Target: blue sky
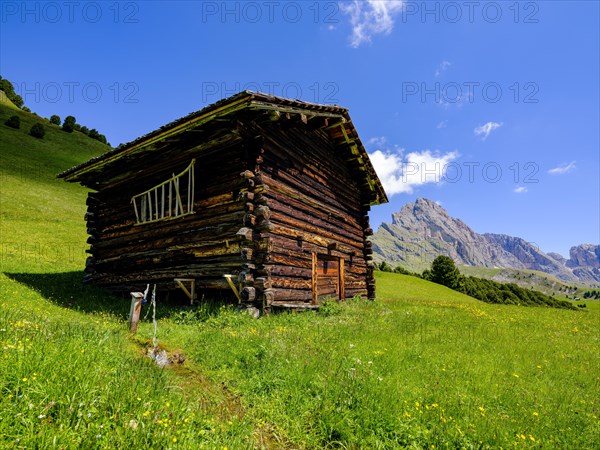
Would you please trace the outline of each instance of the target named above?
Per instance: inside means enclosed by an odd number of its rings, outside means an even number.
[[[362,1],[132,2],[0,2],[0,75],[11,80],[30,108],[41,115],[74,115],[81,124],[97,128],[116,146],[244,88],[321,103],[337,103],[350,109],[350,114],[388,192],[390,203],[372,208],[371,218],[375,228],[408,202],[422,196],[434,200],[479,232],[502,233],[522,237],[543,249],[567,255],[571,245],[599,242],[600,189],[599,2],[480,2]]]

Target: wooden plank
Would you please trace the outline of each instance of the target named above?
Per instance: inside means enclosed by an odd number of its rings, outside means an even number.
[[[312,255],[312,279],[311,283],[312,297],[312,303],[316,305],[317,303],[318,296],[317,279],[317,254],[313,252]]]
[[[345,282],[346,284],[345,275],[345,260],[342,258],[340,258],[339,263],[339,297],[341,300],[345,299]]]
[[[319,305],[297,301],[295,302],[291,301],[274,301],[270,303],[270,306],[277,307],[289,308],[294,309],[294,308],[301,309],[317,309]]]
[[[269,290],[273,292],[275,301],[294,301],[298,300],[307,302],[311,303],[310,302],[312,298],[312,293],[310,290],[290,289],[277,288],[273,288]]]
[[[134,210],[136,218],[136,222],[140,223],[139,216],[136,201],[136,199],[134,198],[132,198],[132,202],[134,206]]]
[[[180,194],[179,187],[179,178],[176,178],[173,183],[174,183],[174,188],[176,195],[176,199],[175,216],[180,216],[178,215],[183,214],[183,205]]]
[[[168,216],[171,217],[172,215],[172,184],[170,181],[169,186],[169,193],[168,195],[169,201]]]
[[[278,288],[293,289],[312,290],[312,280],[310,279],[289,278],[283,277],[284,278],[273,277],[271,280],[272,287]]]
[[[190,173],[192,182],[191,183],[191,206],[193,212],[194,207],[195,187],[195,167],[193,166]]]
[[[299,221],[291,220],[283,214],[273,213],[272,220],[274,227],[271,233],[291,238],[300,239],[326,249],[329,242],[333,239],[337,240],[343,243],[345,247],[340,247],[341,252],[362,252],[362,246],[361,241],[355,238],[351,239],[346,237],[309,224],[304,224]]]
[[[159,213],[158,194],[158,190],[156,187],[154,190],[155,208],[155,218],[156,220],[159,219]]]
[[[164,183],[161,187],[161,218],[164,218],[165,216],[165,187]]]
[[[146,221],[150,221],[152,220],[153,210],[152,201],[152,197],[150,192],[147,192],[147,197],[148,211],[148,215]]]

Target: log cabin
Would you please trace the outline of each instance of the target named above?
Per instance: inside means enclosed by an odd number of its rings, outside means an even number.
[[[201,292],[209,297],[218,290],[245,305],[268,310],[278,307],[315,308],[325,299],[343,300],[357,296],[375,299],[375,293],[369,212],[371,206],[387,202],[386,194],[346,109],[341,106],[316,104],[248,91],[244,91],[206,107],[58,175],[68,182],[77,182],[89,189],[86,215],[89,248],[83,280],[115,292],[128,292],[145,288],[147,283],[157,284],[159,291],[183,289],[192,302]]]

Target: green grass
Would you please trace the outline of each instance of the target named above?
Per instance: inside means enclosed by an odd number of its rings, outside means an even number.
[[[378,302],[330,303],[319,312],[273,314],[256,321],[227,307],[178,310],[159,298],[158,344],[172,355],[185,354],[186,362],[161,369],[144,354],[154,332],[150,321],[143,321],[135,338],[126,333],[129,302],[80,283],[85,256],[84,189],[54,179],[54,174],[103,150],[101,144],[76,134],[67,136],[57,128],[50,130],[46,143],[30,142],[24,129],[14,131],[0,125],[3,175],[1,190],[2,271],[0,282],[0,448],[434,448],[594,448],[599,441],[599,310],[577,311],[487,304],[415,277],[377,272]],[[32,123],[30,114],[21,118]],[[40,169],[33,177],[31,167]]]
[[[0,264],[3,271],[18,270],[22,262],[31,270],[80,269],[85,253],[86,230],[84,220],[86,191],[77,185],[69,184],[56,178],[56,174],[106,151],[108,147],[78,132],[64,133],[59,126],[53,125],[44,119],[22,111],[17,111],[0,104],[0,199],[0,236],[2,256]],[[42,141],[28,135],[30,127],[38,121],[44,123],[46,134]],[[4,125],[6,119],[16,113],[21,119],[21,129],[13,129]]]
[[[13,109],[20,110],[6,95],[4,91],[0,90],[0,105],[3,105]]]

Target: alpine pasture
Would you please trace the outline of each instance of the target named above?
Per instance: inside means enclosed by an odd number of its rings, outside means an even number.
[[[600,438],[600,393],[599,310],[578,311],[486,304],[436,284],[405,275],[377,273],[377,302],[355,300],[344,303],[327,303],[318,312],[272,314],[256,320],[230,306],[205,302],[193,309],[171,306],[158,297],[157,342],[174,360],[163,369],[146,356],[155,331],[149,317],[141,322],[137,336],[127,332],[129,301],[81,284],[85,255],[85,189],[54,179],[57,173],[107,149],[103,145],[76,132],[69,134],[44,121],[46,136],[41,140],[28,136],[28,129],[41,118],[0,104],[1,185],[0,210],[1,271],[0,278],[0,448],[451,448],[597,448]],[[13,113],[21,116],[21,130],[2,125]]]

